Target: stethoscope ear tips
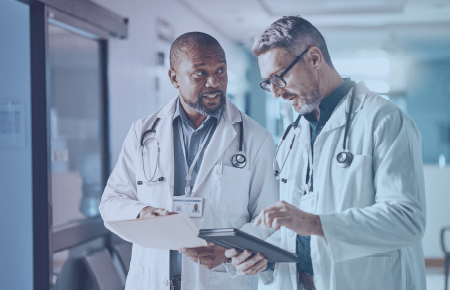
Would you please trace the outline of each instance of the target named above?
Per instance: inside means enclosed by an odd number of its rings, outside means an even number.
[[[343,168],[349,167],[351,164],[353,159],[353,155],[349,152],[342,152],[338,154],[336,158],[339,166]]]
[[[232,161],[233,166],[237,168],[241,168],[245,167],[246,163],[246,157],[242,154],[235,154],[232,158],[231,163]]]

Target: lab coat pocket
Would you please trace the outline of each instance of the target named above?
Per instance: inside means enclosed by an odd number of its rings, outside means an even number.
[[[350,166],[345,168],[339,166],[335,159],[333,163],[331,176],[335,185],[335,193],[344,195],[336,199],[343,203],[338,206],[343,210],[349,207],[363,207],[371,205],[374,203],[374,194],[375,192],[373,182],[373,173],[372,156],[366,155],[354,155],[353,160]]]
[[[248,212],[247,208],[249,199],[249,188],[251,176],[250,170],[237,168],[220,164],[215,166],[211,175],[211,180],[210,178],[211,185],[209,194],[211,202],[211,206],[214,211],[231,214],[240,215]]]
[[[394,290],[394,279],[392,271],[386,271],[386,269],[392,269],[392,260],[391,255],[387,254],[377,254],[373,255],[341,262],[335,264],[335,269],[336,289],[373,289]]]

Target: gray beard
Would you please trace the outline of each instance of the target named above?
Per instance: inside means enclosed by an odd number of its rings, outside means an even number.
[[[311,113],[318,107],[322,100],[318,92],[318,87],[316,87],[316,92],[312,93],[314,94],[313,98],[309,100],[305,100],[302,104],[299,114],[306,114]]]
[[[307,114],[312,112],[318,107],[321,102],[321,100],[317,98],[312,99],[314,100],[308,100],[308,102],[306,103],[302,103],[301,108],[299,114],[304,115],[302,114]]]
[[[220,103],[218,107],[214,109],[210,109],[204,106],[201,102],[204,97],[204,93],[203,95],[202,93],[197,96],[197,100],[195,102],[191,102],[185,99],[184,98],[184,102],[197,112],[204,116],[206,116],[215,115],[225,107],[226,102],[226,98],[222,91],[216,91],[220,93]],[[208,92],[211,93],[215,93],[213,92]]]

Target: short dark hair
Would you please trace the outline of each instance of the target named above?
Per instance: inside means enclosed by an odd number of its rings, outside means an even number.
[[[189,32],[179,36],[176,40],[172,43],[170,51],[170,65],[172,69],[176,69],[179,64],[183,54],[186,47],[193,46],[212,46],[217,48],[224,53],[223,49],[219,43],[215,38],[208,34],[200,32]]]
[[[333,67],[329,53],[324,39],[322,35],[315,26],[313,26],[310,22],[299,16],[284,16],[276,21],[267,28],[260,36],[255,38],[252,48],[253,54],[257,56],[261,55],[273,48],[282,48],[294,55],[298,55],[310,46],[317,46],[320,50],[326,62],[332,67]]]

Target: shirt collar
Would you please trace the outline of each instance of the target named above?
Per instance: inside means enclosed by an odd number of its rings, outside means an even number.
[[[344,82],[336,89],[329,96],[322,100],[319,106],[320,111],[326,110],[327,111],[331,114],[339,103],[348,93],[352,87],[353,84],[350,78],[344,78]],[[310,122],[317,122],[315,115],[313,113],[309,113],[304,115],[305,119],[306,119]]]
[[[324,109],[332,112],[343,98],[346,96],[352,87],[352,83],[350,79],[351,78],[345,78],[343,83],[340,86],[321,102],[319,106],[321,110]]]
[[[180,117],[182,121],[188,124],[192,127],[194,128],[193,124],[192,123],[186,114],[185,110],[184,109],[180,103],[180,99],[178,98],[176,103],[176,107],[175,112],[173,116],[173,121],[174,121],[179,117]],[[215,115],[208,115],[204,122],[202,123],[208,123],[211,118],[215,118],[219,123],[223,110],[224,109],[220,109]]]

